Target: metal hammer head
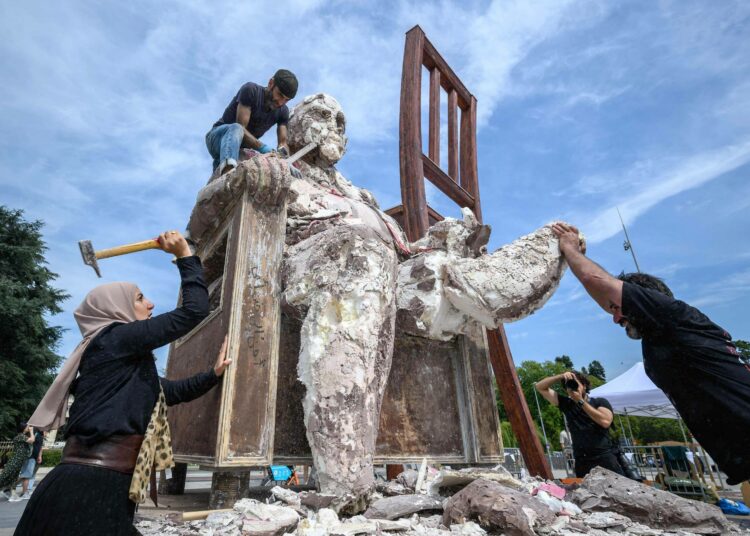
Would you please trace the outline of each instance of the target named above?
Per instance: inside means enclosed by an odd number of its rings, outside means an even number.
[[[101,276],[92,242],[88,240],[79,241],[79,246],[84,264],[91,266],[94,270],[96,272],[97,276],[101,278]]]

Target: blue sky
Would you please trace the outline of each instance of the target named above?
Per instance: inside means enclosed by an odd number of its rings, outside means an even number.
[[[166,229],[184,228],[197,192],[211,173],[203,136],[244,81],[264,83],[279,66],[295,71],[301,80],[299,96],[323,91],[339,99],[347,116],[348,151],[338,168],[354,183],[372,190],[384,208],[400,203],[398,164],[398,113],[404,34],[417,23],[478,99],[478,154],[483,217],[493,228],[491,250],[552,220],[563,219],[579,226],[589,239],[589,256],[613,273],[633,269],[614,206],[620,207],[643,270],[664,277],[679,298],[699,307],[736,338],[750,339],[750,164],[750,6],[747,2],[645,1],[348,2],[313,0],[278,2],[169,1],[116,3],[76,1],[63,4],[33,1],[0,6],[0,182],[0,203],[25,210],[27,218],[44,219],[50,269],[61,275],[56,284],[73,295],[53,322],[69,329],[59,350],[67,355],[80,339],[71,312],[98,280],[81,262],[76,241],[90,238],[98,248],[144,239]],[[640,344],[629,340],[587,296],[570,273],[557,293],[539,313],[506,327],[515,360],[545,360],[567,353],[578,367],[598,358],[612,378],[640,359]],[[133,280],[164,312],[174,305],[178,287],[177,272],[163,252],[147,252],[101,263],[104,281]],[[446,216],[458,213],[439,193],[429,191],[430,202]]]

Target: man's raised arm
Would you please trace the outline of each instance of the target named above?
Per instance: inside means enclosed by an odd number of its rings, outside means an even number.
[[[558,393],[550,387],[555,383],[559,382],[564,378],[564,374],[560,374],[544,378],[534,385],[534,386],[539,393],[549,402],[555,406],[559,405]]]

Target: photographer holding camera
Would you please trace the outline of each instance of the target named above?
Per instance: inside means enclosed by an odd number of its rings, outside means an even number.
[[[613,412],[610,404],[605,398],[589,398],[590,382],[586,376],[575,371],[548,377],[538,382],[535,387],[544,398],[562,411],[566,418],[572,439],[575,462],[575,473],[577,477],[584,477],[594,467],[599,466],[625,476],[625,472],[618,460],[618,450],[608,433],[613,420]],[[568,396],[558,394],[551,386],[558,382],[562,383]]]

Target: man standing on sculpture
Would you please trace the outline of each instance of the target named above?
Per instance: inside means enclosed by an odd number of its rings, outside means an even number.
[[[245,83],[229,103],[222,116],[213,126],[206,136],[206,144],[209,152],[213,158],[213,169],[218,176],[236,167],[241,147],[253,149],[261,153],[268,153],[273,149],[259,140],[273,125],[277,125],[277,148],[288,153],[287,136],[287,126],[289,119],[289,109],[285,104],[297,94],[298,82],[294,74],[287,70],[280,68],[269,81],[267,88],[252,82]]]
[[[565,372],[565,373],[544,378],[534,386],[540,394],[564,414],[572,435],[573,451],[576,477],[583,478],[595,467],[599,466],[626,476],[617,458],[617,450],[608,432],[613,420],[613,411],[609,402],[603,398],[589,398],[590,382],[586,376],[578,372]],[[557,382],[562,382],[568,396],[559,394],[550,387]]]
[[[613,321],[623,327],[630,338],[642,340],[643,363],[647,375],[668,397],[694,436],[727,475],[729,484],[735,484],[750,478],[750,456],[746,453],[750,440],[750,368],[741,358],[728,333],[697,309],[673,297],[671,290],[658,278],[642,273],[628,274],[615,278],[585,256],[579,244],[578,230],[566,224],[555,224],[552,231],[559,237],[559,246],[571,269],[594,300],[613,317]]]

